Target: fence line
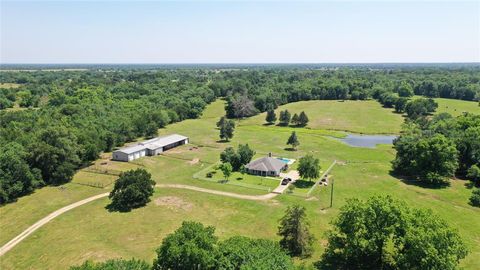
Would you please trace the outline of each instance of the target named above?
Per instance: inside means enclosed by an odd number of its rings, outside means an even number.
[[[214,163],[200,171],[199,171],[192,175],[194,179],[206,181],[214,183],[221,184],[216,180],[205,177],[206,173],[207,172],[213,169],[214,166],[220,164],[219,162],[215,163]],[[244,183],[238,183],[230,181],[227,181],[226,184],[231,185],[247,188],[259,190],[266,191],[270,193],[273,189],[269,187],[263,187],[263,186]]]
[[[318,182],[315,183],[308,192],[307,195],[308,198],[312,192],[313,192],[316,187],[317,186],[318,186],[323,178],[329,173],[336,163],[336,160],[334,160],[332,164],[325,171],[319,179]]]

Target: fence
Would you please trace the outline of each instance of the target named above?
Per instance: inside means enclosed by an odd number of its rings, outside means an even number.
[[[333,161],[333,162],[321,176],[317,182],[312,186],[306,195],[308,198],[310,195],[320,183],[323,178],[330,172],[336,163],[336,160]]]

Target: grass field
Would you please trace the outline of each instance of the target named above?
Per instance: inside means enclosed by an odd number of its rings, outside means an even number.
[[[223,113],[223,101],[217,101],[209,106],[201,119],[189,120],[171,125],[159,132],[163,134],[176,132],[190,137],[192,144],[173,149],[160,156],[142,158],[132,163],[125,163],[99,160],[94,166],[114,171],[137,167],[147,168],[157,183],[179,183],[245,194],[264,194],[265,191],[195,179],[191,176],[218,162],[220,152],[226,147],[246,143],[256,150],[258,157],[271,152],[275,155],[297,159],[308,153],[319,157],[323,171],[335,160],[339,161],[330,174],[335,180],[335,194],[333,208],[328,208],[330,200],[330,186],[317,188],[310,199],[289,195],[281,195],[272,200],[263,202],[249,201],[179,189],[158,189],[149,204],[145,207],[128,213],[110,213],[103,208],[109,203],[105,198],[80,207],[60,216],[30,236],[0,259],[0,269],[64,269],[73,264],[78,264],[87,259],[102,260],[115,257],[136,257],[151,261],[164,236],[178,227],[183,220],[195,220],[217,227],[217,234],[222,238],[237,235],[278,239],[276,232],[279,219],[288,205],[300,204],[306,207],[316,239],[313,257],[304,261],[308,264],[319,259],[325,244],[324,235],[331,221],[338,213],[347,198],[356,197],[364,199],[376,194],[388,194],[406,201],[410,206],[430,209],[457,229],[470,249],[470,255],[460,263],[462,268],[469,269],[480,269],[480,209],[472,207],[467,204],[471,192],[462,180],[453,180],[451,187],[440,189],[428,189],[402,182],[388,174],[395,154],[391,146],[383,145],[373,149],[350,147],[328,136],[343,136],[342,132],[323,129],[328,128],[368,133],[389,133],[393,130],[399,131],[402,118],[372,101],[360,102],[336,102],[330,101],[302,102],[282,106],[293,112],[306,111],[312,123],[311,129],[297,129],[300,144],[298,151],[287,151],[285,143],[292,129],[274,126],[262,126],[264,114],[240,121],[231,143],[218,143],[218,131],[214,124]],[[47,187],[21,199],[17,202],[0,208],[0,241],[2,245],[37,220],[54,210],[80,199],[109,190],[111,185],[101,189],[82,185],[89,181],[108,182],[113,176],[81,170],[72,183],[65,185],[66,189]],[[372,117],[353,117],[354,112],[344,112],[354,105],[364,114]],[[327,117],[333,119],[325,125],[323,119],[327,111],[335,112],[335,106],[339,112]],[[465,105],[448,105],[461,107]]]
[[[460,115],[464,112],[468,112],[478,114],[480,114],[480,109],[479,102],[471,101],[466,101],[451,99],[439,98],[435,98],[437,99],[433,99],[438,103],[437,113],[447,112],[454,116],[456,116]]]
[[[332,100],[325,100],[321,101],[304,101],[287,104],[276,109],[277,119],[280,111],[287,109],[293,116],[294,112],[298,114],[304,110],[310,120],[308,127],[315,129],[324,129],[346,131],[355,133],[376,134],[396,134],[400,132],[400,127],[403,120],[401,115],[393,113],[393,109],[384,109],[378,102],[373,100],[365,101],[354,101],[348,100],[344,101]],[[265,123],[266,113],[262,113],[249,119],[242,121],[242,125],[256,125]]]

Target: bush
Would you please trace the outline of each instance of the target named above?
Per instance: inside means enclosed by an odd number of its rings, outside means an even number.
[[[480,189],[474,189],[470,198],[470,203],[471,205],[476,207],[480,207]]]
[[[113,259],[103,262],[98,263],[90,261],[85,261],[82,265],[78,266],[74,266],[70,267],[70,270],[150,270],[151,266],[144,261],[135,259],[126,260],[122,259]]]

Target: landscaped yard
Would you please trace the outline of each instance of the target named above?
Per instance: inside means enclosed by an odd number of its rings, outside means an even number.
[[[258,176],[246,174],[242,174],[239,172],[233,172],[228,181],[239,185],[246,184],[250,186],[258,186],[267,188],[267,190],[272,190],[277,187],[280,183],[280,178],[276,179],[269,178]],[[226,181],[225,180],[221,171],[221,170],[212,170],[212,178],[210,179],[220,182]]]
[[[262,126],[265,114],[241,121],[232,140],[227,143],[220,143],[215,123],[223,113],[224,101],[217,101],[209,106],[201,119],[179,122],[161,130],[162,134],[177,133],[191,137],[191,144],[173,149],[160,156],[141,158],[133,163],[113,162],[103,165],[111,169],[125,170],[131,167],[142,167],[147,169],[157,183],[175,183],[251,195],[266,194],[264,190],[217,183],[223,177],[221,172],[214,173],[213,181],[196,180],[193,175],[207,169],[218,162],[220,153],[225,147],[248,143],[261,156],[271,152],[275,155],[297,159],[309,153],[320,159],[323,171],[335,160],[340,161],[331,172],[335,180],[333,207],[329,209],[331,186],[319,186],[308,200],[301,196],[281,195],[269,201],[250,201],[186,190],[159,188],[147,206],[128,213],[110,213],[103,208],[109,203],[107,197],[75,209],[60,216],[34,233],[1,258],[0,269],[25,269],[35,265],[36,269],[64,269],[88,259],[101,260],[117,257],[131,258],[135,257],[151,261],[164,236],[177,228],[183,220],[193,220],[216,226],[219,237],[223,239],[235,235],[276,239],[278,221],[288,205],[299,204],[305,206],[316,238],[313,257],[299,262],[309,263],[319,259],[325,246],[325,233],[347,198],[356,197],[362,199],[378,194],[387,194],[406,201],[410,206],[430,209],[458,230],[470,250],[468,257],[462,261],[460,266],[466,269],[480,269],[480,210],[467,204],[471,191],[463,180],[455,180],[450,187],[439,189],[429,189],[406,183],[390,175],[391,163],[395,153],[390,145],[382,145],[372,149],[350,147],[326,135],[342,136],[341,132],[321,129],[330,128],[369,133],[393,133],[400,130],[401,116],[381,107],[376,101],[312,101],[289,104],[278,109],[288,108],[293,112],[306,111],[311,121],[311,129]],[[111,185],[103,189],[74,184],[80,181],[109,181],[105,175],[79,172],[73,183],[65,185],[66,189],[55,187],[44,188],[13,203],[0,208],[0,242],[4,243],[47,214],[65,205],[95,194],[109,191]],[[229,180],[262,186],[268,189],[276,180],[234,173]],[[297,131],[300,144],[297,151],[287,151],[286,141],[292,129]],[[307,192],[311,182],[298,182],[296,192]]]

